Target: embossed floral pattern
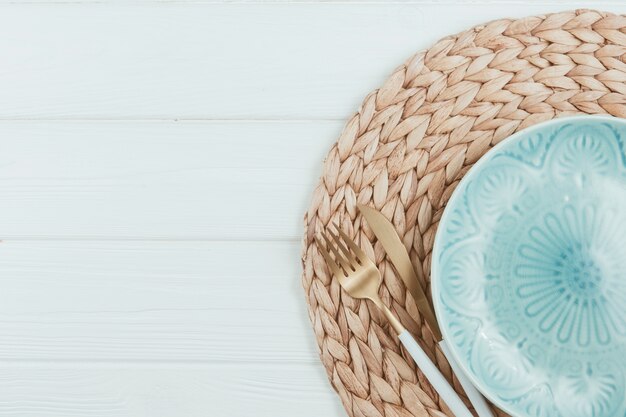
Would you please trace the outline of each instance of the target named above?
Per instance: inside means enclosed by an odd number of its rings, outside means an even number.
[[[623,334],[626,327],[626,317],[620,303],[626,300],[626,294],[621,283],[626,266],[626,252],[618,240],[625,235],[622,221],[615,210],[608,209],[600,212],[594,202],[578,207],[567,203],[559,213],[550,212],[528,230],[526,242],[518,247],[517,254],[520,259],[514,269],[516,290],[527,316],[534,321],[539,331],[553,335],[559,343],[574,343],[581,347],[593,344],[607,345],[614,334]]]
[[[510,138],[480,160],[461,183],[450,200],[437,235],[433,255],[433,289],[437,312],[445,336],[452,341],[452,350],[481,390],[502,408],[515,415],[530,417],[605,417],[626,415],[625,385],[626,353],[626,170],[623,138],[626,134],[626,122],[617,119],[584,117],[576,119],[560,119]]]
[[[594,363],[590,362],[583,363],[579,362],[572,362],[565,370],[559,381],[557,395],[559,408],[565,416],[572,415],[605,416],[612,416],[616,414],[624,394],[624,387],[623,374],[612,364],[605,362]]]

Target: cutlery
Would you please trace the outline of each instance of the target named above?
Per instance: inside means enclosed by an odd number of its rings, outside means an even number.
[[[456,417],[472,417],[472,414],[452,387],[411,335],[383,302],[378,294],[378,290],[383,278],[376,266],[356,244],[342,230],[335,226],[335,233],[329,230],[321,235],[325,241],[324,245],[316,236],[315,239],[319,250],[326,261],[334,276],[343,288],[350,296],[360,299],[369,299],[382,311],[392,327],[396,331],[401,342],[411,355],[420,369]]]
[[[452,369],[475,409],[479,417],[495,417],[485,399],[469,379],[454,358],[446,342],[443,338],[434,313],[424,291],[420,285],[406,249],[392,224],[382,213],[368,206],[358,205],[360,211],[375,235],[381,243],[387,254],[415,301],[419,311],[429,326],[441,349],[450,364]]]

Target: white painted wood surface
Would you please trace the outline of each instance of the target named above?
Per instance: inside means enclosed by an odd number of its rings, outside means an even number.
[[[496,2],[480,3],[354,4],[307,3],[293,4],[146,3],[136,4],[81,3],[77,4],[0,4],[0,56],[4,57],[0,71],[0,118],[125,119],[346,119],[357,107],[366,93],[381,85],[394,68],[419,49],[427,47],[442,36],[457,32],[482,22],[506,16],[521,16],[571,8],[565,2],[532,1],[500,5]],[[626,4],[594,2],[594,7],[626,11]]]
[[[185,239],[222,240],[299,239],[302,231],[302,217],[319,174],[325,153],[333,138],[340,134],[343,123],[338,121],[26,121],[0,121],[0,201],[7,202],[0,205],[0,238],[127,239]]]
[[[94,0],[17,2],[0,0],[0,307],[0,416],[71,417],[271,416],[276,417],[343,416],[343,410],[318,360],[300,285],[300,249],[301,219],[320,171],[324,155],[366,93],[379,86],[397,64],[440,37],[501,16],[522,16],[585,6],[625,13],[623,0],[588,3],[576,1],[461,1],[255,2],[143,0],[126,2]]]

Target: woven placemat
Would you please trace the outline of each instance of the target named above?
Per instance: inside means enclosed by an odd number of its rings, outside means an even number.
[[[331,382],[350,416],[435,416],[452,415],[404,350],[383,316],[368,302],[354,300],[342,291],[330,274],[313,240],[314,234],[333,222],[357,240],[379,267],[385,280],[380,290],[382,299],[416,338],[448,378],[452,378],[449,366],[417,310],[414,302],[356,209],[357,202],[374,206],[391,219],[409,251],[420,280],[429,294],[430,258],[435,232],[445,204],[461,177],[491,147],[514,132],[539,122],[566,115],[606,113],[626,118],[626,17],[592,10],[578,10],[516,20],[506,19],[495,21],[443,39],[427,50],[416,54],[395,70],[382,87],[367,96],[357,114],[352,117],[326,159],[322,176],[305,219],[302,281],[321,358]],[[462,394],[459,383],[454,379],[454,387]]]

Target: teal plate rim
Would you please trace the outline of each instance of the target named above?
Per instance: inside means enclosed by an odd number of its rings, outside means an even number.
[[[573,123],[607,123],[622,124],[626,129],[626,120],[608,115],[577,115],[557,118],[531,126],[513,134],[497,144],[480,158],[463,177],[449,198],[438,226],[433,245],[431,260],[431,293],[436,315],[439,323],[444,340],[452,341],[451,329],[442,324],[446,321],[441,319],[446,316],[445,308],[442,304],[440,283],[441,275],[440,255],[445,244],[444,240],[446,237],[441,232],[441,227],[450,221],[451,211],[447,208],[455,205],[463,196],[467,184],[474,179],[487,164],[493,160],[493,156],[499,153],[505,148],[513,146],[529,135],[560,125],[565,125]],[[484,385],[482,381],[478,379],[470,367],[471,360],[465,360],[455,343],[448,343],[453,357],[469,379],[487,399],[499,408],[512,416],[523,417],[538,417],[541,412],[520,414],[520,410],[512,408],[508,403],[498,398],[497,391]]]

